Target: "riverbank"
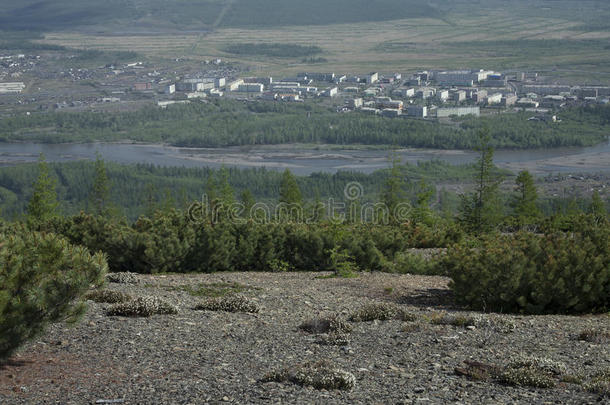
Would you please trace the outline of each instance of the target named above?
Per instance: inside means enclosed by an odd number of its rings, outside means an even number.
[[[123,164],[143,163],[166,166],[205,167],[219,168],[223,166],[240,168],[263,167],[278,170],[289,168],[297,175],[308,175],[315,172],[333,173],[342,170],[352,170],[368,173],[390,166],[392,154],[403,162],[415,163],[419,161],[442,160],[454,165],[472,163],[478,156],[476,152],[463,150],[443,150],[410,148],[388,149],[363,145],[345,146],[331,145],[293,144],[215,148],[184,148],[158,144],[120,142],[116,143],[54,144],[30,143],[0,143],[0,164],[6,165],[19,164],[36,161],[40,153],[44,153],[47,160],[53,162],[64,162],[74,160],[94,160],[98,151],[105,160]],[[515,171],[526,169],[538,175],[553,173],[610,173],[610,140],[592,147],[573,147],[550,149],[522,150],[496,150],[494,160],[497,166]]]

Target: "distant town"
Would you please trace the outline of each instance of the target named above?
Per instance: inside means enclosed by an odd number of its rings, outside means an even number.
[[[324,98],[331,99],[338,112],[356,111],[388,117],[400,117],[420,119],[436,119],[505,111],[531,111],[533,120],[558,120],[556,113],[566,106],[589,104],[608,104],[610,97],[610,87],[548,83],[535,72],[515,72],[505,73],[488,70],[420,71],[407,74],[371,72],[359,75],[330,72],[301,72],[292,77],[248,76],[238,67],[219,59],[205,61],[202,68],[182,72],[158,68],[149,63],[135,61],[120,65],[110,64],[94,69],[49,69],[41,55],[0,55],[0,94],[14,97],[0,99],[0,106],[14,103],[22,106],[33,105],[39,110],[94,109],[104,104],[135,104],[152,102],[161,107],[207,98],[224,97],[247,101],[294,102]],[[77,91],[67,94],[43,88],[45,81],[60,81],[72,83],[90,83],[92,90],[85,95]],[[20,81],[21,77],[34,78],[34,86],[26,80]]]

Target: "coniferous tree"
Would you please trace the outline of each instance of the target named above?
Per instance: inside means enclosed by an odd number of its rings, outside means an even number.
[[[144,215],[148,217],[152,217],[158,208],[158,204],[156,196],[157,190],[156,185],[149,183],[146,187],[145,196],[145,200],[144,202],[145,206]]]
[[[243,214],[242,216],[246,218],[251,218],[252,214],[252,208],[256,203],[256,202],[253,195],[252,194],[249,189],[246,189],[242,191],[240,198],[244,209]]]
[[[392,166],[390,170],[389,176],[384,183],[381,197],[382,201],[386,206],[389,211],[391,218],[394,218],[392,214],[397,206],[399,204],[405,200],[404,189],[404,181],[400,172],[400,161],[398,157],[394,155],[390,155]]]
[[[288,168],[283,173],[280,185],[280,195],[279,202],[281,203],[303,205],[303,198],[295,177]]]
[[[494,151],[490,143],[491,141],[488,128],[479,132],[479,145],[477,149],[480,155],[476,162],[477,172],[475,180],[475,191],[469,195],[462,196],[460,211],[460,222],[465,225],[467,229],[477,232],[492,230],[499,222],[501,215],[501,204],[498,194],[499,180],[493,172],[494,167],[493,160]]]
[[[420,191],[418,192],[417,197],[416,205],[413,210],[411,218],[414,223],[423,223],[427,225],[432,225],[434,215],[430,207],[430,204],[435,193],[435,189],[427,185],[423,179],[419,186]]]
[[[51,233],[40,233],[22,228],[17,228],[7,232],[0,233],[0,307],[0,360],[7,358],[22,344],[43,332],[47,325],[54,322],[69,321],[75,322],[85,311],[84,303],[81,297],[93,285],[102,285],[108,265],[104,254],[98,253],[91,255],[86,247],[71,245],[63,238]]]
[[[595,216],[596,218],[601,219],[606,218],[607,214],[606,206],[599,193],[596,189],[592,195],[590,208],[589,209],[589,213]]]
[[[47,163],[42,152],[39,157],[39,164],[38,162],[39,174],[37,180],[34,185],[34,191],[27,207],[28,221],[30,222],[45,221],[57,215],[58,213],[58,203],[56,189],[56,179],[52,177]]]
[[[515,215],[518,217],[521,223],[527,222],[529,220],[540,217],[541,213],[537,205],[537,200],[538,196],[532,175],[526,170],[520,172],[516,178],[517,194],[512,203]]]
[[[300,221],[304,220],[303,203],[303,198],[295,177],[287,168],[283,173],[280,185],[280,195],[277,215],[279,220]]]
[[[96,151],[95,172],[95,176],[92,190],[90,196],[91,202],[93,206],[95,214],[102,215],[106,213],[108,208],[108,202],[110,190],[110,186],[106,170],[104,161],[101,157],[100,153]]]

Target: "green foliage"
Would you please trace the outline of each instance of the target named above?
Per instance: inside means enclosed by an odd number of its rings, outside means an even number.
[[[91,191],[91,201],[96,215],[102,215],[106,213],[110,191],[110,186],[104,162],[99,152],[96,153],[95,170],[95,176],[92,190]]]
[[[401,175],[399,166],[401,161],[395,156],[391,156],[391,161],[392,165],[390,171],[389,177],[386,179],[381,196],[382,201],[391,213],[390,218],[397,220],[392,214],[396,211],[397,206],[405,201],[405,192],[404,194],[405,183],[404,179]]]
[[[431,121],[386,118],[362,114],[338,114],[332,109],[317,104],[257,103],[242,103],[232,100],[218,99],[206,102],[194,102],[165,108],[147,107],[137,111],[125,112],[85,112],[73,113],[59,112],[12,116],[0,121],[0,141],[36,141],[48,143],[95,141],[116,141],[126,139],[188,147],[214,147],[269,144],[308,143],[386,145],[405,147],[422,147],[440,149],[472,149],[479,145],[479,132],[484,128],[490,128],[490,146],[497,148],[529,148],[594,145],[607,139],[610,106],[590,107],[576,107],[562,111],[562,123],[531,122],[529,113],[495,114],[491,117],[463,118],[448,124]]]
[[[534,220],[540,217],[541,213],[536,203],[538,197],[537,192],[532,175],[527,171],[521,171],[516,178],[517,194],[512,202],[512,206],[517,217],[520,223],[525,224],[530,223]]]
[[[514,235],[486,235],[473,246],[464,243],[453,246],[442,261],[442,266],[452,279],[451,285],[458,303],[479,310],[535,314],[554,313],[577,313],[607,311],[610,306],[610,229],[604,225],[577,233],[540,235],[521,232]]]
[[[280,192],[279,203],[302,205],[303,201],[301,193],[295,178],[292,174],[288,168],[283,173],[280,185]]]
[[[495,174],[493,170],[493,149],[490,144],[489,130],[485,129],[479,133],[480,140],[480,144],[477,150],[481,153],[476,164],[478,171],[475,180],[475,191],[469,195],[462,196],[462,203],[460,209],[460,222],[468,229],[475,232],[490,231],[499,225],[501,214],[501,208],[498,193],[498,189],[500,181]]]
[[[277,216],[279,220],[286,221],[294,221],[303,222],[304,218],[303,201],[302,195],[298,185],[296,179],[287,168],[282,175],[279,192],[279,202]]]
[[[107,266],[104,255],[100,253],[92,255],[84,248],[72,246],[64,239],[55,235],[32,232],[22,227],[16,227],[11,231],[0,233],[0,360],[10,356],[19,346],[43,332],[48,323],[63,321],[75,321],[85,311],[81,296],[89,289],[91,284],[102,285]]]
[[[434,275],[443,275],[438,263],[439,258],[426,258],[421,255],[409,252],[398,252],[395,257],[393,262],[389,264],[387,269],[393,272],[403,274]]]
[[[599,194],[599,193],[596,189],[592,195],[590,208],[589,209],[589,213],[593,215],[597,220],[602,220],[607,218],[607,212],[606,205]]]
[[[356,276],[355,272],[359,269],[354,262],[353,258],[350,255],[345,249],[341,249],[338,245],[329,250],[329,253],[331,265],[331,269],[335,272],[335,276],[346,278],[351,278]]]
[[[187,259],[191,253],[195,234],[193,227],[188,225],[188,220],[184,214],[172,210],[166,213],[156,212],[152,218],[141,217],[132,227],[123,222],[115,222],[99,216],[95,216],[82,213],[63,222],[56,226],[56,231],[64,235],[73,243],[85,246],[92,251],[101,250],[108,254],[109,267],[114,271],[131,271],[139,273],[180,272],[189,271]]]
[[[429,226],[435,222],[435,217],[430,207],[430,205],[436,193],[435,188],[428,185],[425,180],[421,180],[419,186],[420,191],[417,194],[416,204],[411,215],[411,221],[415,223],[415,224],[422,223]]]
[[[43,154],[40,154],[38,166],[39,174],[33,189],[33,193],[29,201],[27,210],[28,214],[28,222],[33,223],[47,221],[57,215],[58,205],[57,196],[55,188],[56,184],[56,180],[51,175]]]

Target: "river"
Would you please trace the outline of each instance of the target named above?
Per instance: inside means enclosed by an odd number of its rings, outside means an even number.
[[[316,172],[335,172],[339,170],[354,170],[368,173],[389,166],[389,150],[341,147],[334,145],[272,145],[249,147],[207,148],[182,148],[160,145],[119,143],[55,144],[27,143],[0,143],[0,165],[11,165],[36,161],[41,152],[49,162],[62,162],[80,160],[93,160],[98,150],[104,160],[125,164],[136,163],[146,163],[164,166],[208,167],[264,167],[277,170],[288,168],[295,174],[306,175]],[[496,165],[516,171],[526,169],[538,174],[567,172],[580,173],[610,173],[610,140],[592,147],[573,147],[527,150],[499,150],[495,152],[494,161]],[[468,163],[476,159],[477,154],[469,151],[418,149],[398,149],[395,154],[404,162],[414,163],[418,161],[438,159],[454,164]]]

